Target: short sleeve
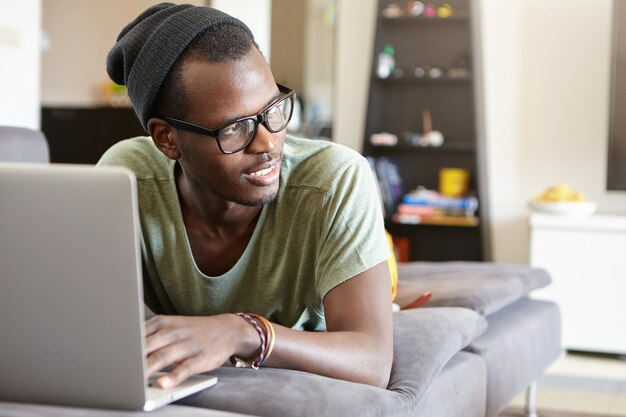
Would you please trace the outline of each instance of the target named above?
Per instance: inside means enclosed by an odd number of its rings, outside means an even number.
[[[323,205],[321,246],[316,269],[316,278],[319,292],[322,298],[334,287],[388,259],[389,249],[386,239],[380,199],[371,171],[367,162],[362,156],[358,155],[338,173],[333,185],[327,192]]]

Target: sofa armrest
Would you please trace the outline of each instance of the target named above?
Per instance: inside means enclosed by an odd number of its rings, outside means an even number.
[[[429,386],[450,359],[486,329],[486,320],[474,311],[460,308],[443,308],[431,309],[425,308],[395,313],[394,318],[394,359],[389,386],[386,390],[371,386],[334,379],[308,373],[284,369],[264,368],[258,370],[224,367],[212,372],[219,377],[219,383],[210,389],[182,400],[179,404],[271,417],[291,416],[366,416],[411,415],[428,390]]]
[[[462,307],[474,310],[486,316],[492,314],[526,296],[535,289],[549,285],[551,278],[545,270],[522,265],[469,262],[410,262],[397,265],[399,278],[396,303],[402,306],[407,304],[425,292],[432,292],[432,296],[426,306],[431,307]]]

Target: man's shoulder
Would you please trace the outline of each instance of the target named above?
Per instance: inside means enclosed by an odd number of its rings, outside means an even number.
[[[134,172],[138,179],[167,178],[170,176],[170,165],[171,161],[156,148],[150,137],[137,137],[120,141],[108,149],[99,160],[98,165],[104,165],[123,166],[129,168]]]
[[[347,159],[361,158],[361,154],[348,147],[331,141],[314,139],[309,139],[291,136],[287,136],[285,144],[286,153],[293,157],[300,159],[308,159],[312,157],[341,161]]]
[[[290,185],[307,185],[325,188],[329,187],[339,179],[343,173],[350,169],[359,169],[367,166],[367,162],[363,156],[351,148],[335,143],[327,141],[287,137],[285,145],[284,158],[284,167],[288,172]]]

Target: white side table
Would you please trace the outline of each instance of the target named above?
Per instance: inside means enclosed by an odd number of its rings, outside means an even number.
[[[626,354],[626,216],[604,215],[595,215],[588,217],[572,217],[533,213],[530,217],[531,238],[530,243],[530,262],[532,266],[544,268],[551,274],[553,281],[547,288],[533,292],[533,297],[555,301],[561,307],[563,327],[563,344],[566,349],[607,353]]]

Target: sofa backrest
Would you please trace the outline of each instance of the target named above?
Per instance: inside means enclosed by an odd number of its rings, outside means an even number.
[[[43,163],[48,163],[50,159],[47,141],[43,133],[39,131],[27,128],[8,126],[0,126],[0,161],[7,162],[20,162]]]

